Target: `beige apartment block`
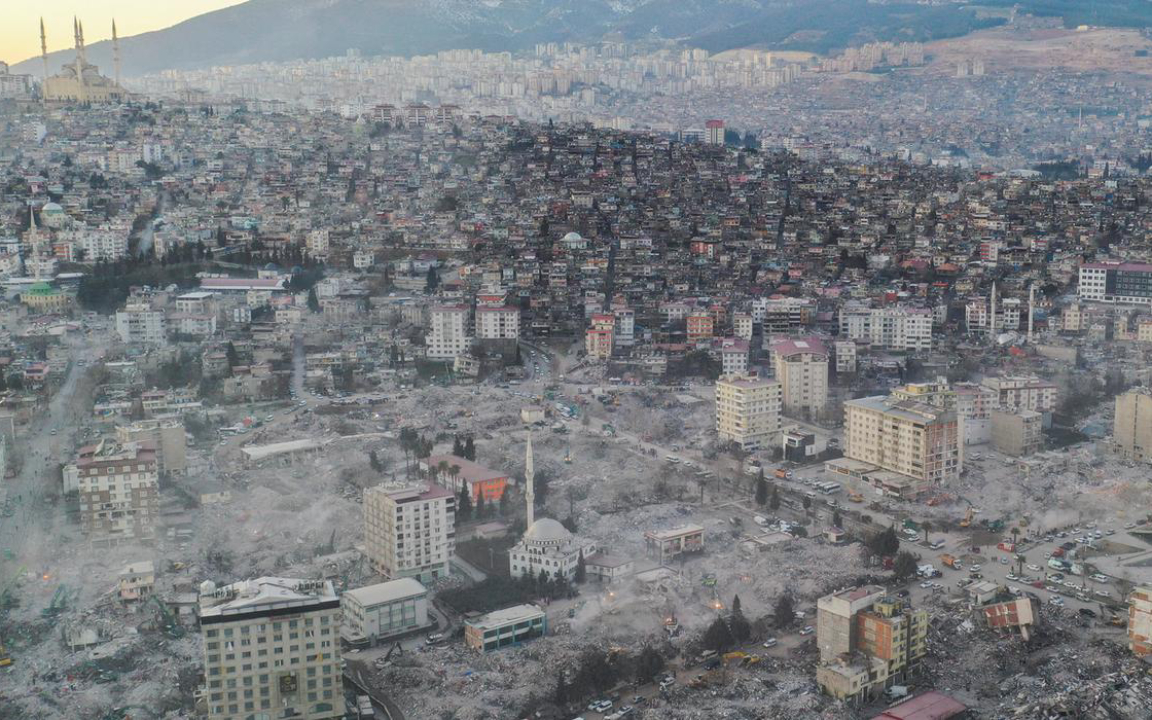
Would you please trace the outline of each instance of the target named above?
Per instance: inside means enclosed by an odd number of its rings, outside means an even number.
[[[716,430],[720,442],[734,442],[746,450],[771,445],[780,431],[781,387],[779,382],[746,376],[721,376],[716,383]]]

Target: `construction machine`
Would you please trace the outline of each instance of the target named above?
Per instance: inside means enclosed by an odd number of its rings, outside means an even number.
[[[964,518],[959,523],[960,527],[965,528],[969,527],[971,525],[974,515],[973,509],[970,505],[967,510]]]

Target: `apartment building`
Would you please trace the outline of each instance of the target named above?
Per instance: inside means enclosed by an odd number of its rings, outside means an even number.
[[[1152,655],[1152,585],[1145,584],[1134,589],[1128,597],[1129,611],[1127,630],[1130,650],[1135,654],[1142,657]]]
[[[590,319],[590,325],[586,331],[585,344],[585,350],[588,358],[595,360],[606,360],[612,356],[614,346],[615,322],[615,315],[609,314],[593,314]]]
[[[343,623],[341,627],[341,638],[353,646],[375,645],[382,640],[410,633],[429,625],[427,589],[413,578],[401,578],[395,580],[346,591],[341,596]]]
[[[81,448],[73,473],[78,492],[81,524],[84,532],[95,542],[113,542],[154,537],[159,511],[158,494],[158,472],[155,449],[144,443],[117,443],[105,440],[95,445]]]
[[[1041,413],[1052,413],[1056,408],[1058,397],[1056,384],[1034,377],[1006,376],[1004,377],[988,377],[981,380],[982,385],[997,393],[996,403],[1000,409],[1015,412],[1022,410],[1029,410]]]
[[[1146,388],[1135,388],[1117,396],[1115,402],[1113,438],[1120,452],[1130,459],[1141,462],[1152,460],[1152,391]]]
[[[885,595],[886,591],[877,585],[842,591],[820,598],[817,605],[817,643],[820,653],[820,664],[817,669],[817,682],[825,692],[838,699],[853,702],[873,697],[885,689],[915,675],[926,652],[928,617],[926,610],[914,610],[901,599]]]
[[[711,338],[713,335],[715,323],[713,316],[707,312],[700,311],[689,314],[686,319],[686,326],[687,340],[691,344]]]
[[[1107,262],[1085,263],[1079,269],[1078,295],[1080,300],[1122,304],[1152,304],[1152,264],[1110,261]]]
[[[749,368],[749,345],[747,341],[737,338],[726,338],[719,341],[719,352],[721,360],[721,371],[723,375],[746,375]]]
[[[427,356],[432,359],[451,359],[468,352],[470,344],[467,332],[469,311],[467,307],[462,305],[432,307],[430,314],[430,329],[427,340]]]
[[[998,410],[994,410],[991,415],[991,442],[996,450],[1010,456],[1021,457],[1030,455],[1043,449],[1043,416],[1039,413],[1028,410],[1022,410],[1015,413]]]
[[[932,317],[929,310],[918,308],[896,308],[846,308],[841,310],[839,315],[840,335],[850,340],[866,342],[877,348],[915,352],[931,351],[932,345]]]
[[[771,346],[776,381],[781,384],[783,412],[788,416],[810,418],[823,416],[827,404],[829,355],[823,343],[818,338],[805,338],[777,342]]]
[[[183,422],[178,419],[152,419],[136,421],[128,425],[116,426],[117,441],[124,443],[147,443],[156,450],[157,469],[162,474],[184,474],[187,470],[187,439]]]
[[[520,322],[520,312],[518,308],[507,306],[479,306],[476,310],[476,339],[481,340],[515,340],[519,338]]]
[[[735,442],[745,449],[752,449],[773,444],[779,431],[782,396],[780,383],[752,376],[733,375],[720,377],[716,384],[716,431],[720,442]]]
[[[365,527],[365,552],[374,571],[391,579],[413,577],[426,584],[450,573],[450,560],[455,546],[455,495],[451,492],[434,484],[423,487],[397,489],[380,486],[370,488],[364,492],[363,512]]]
[[[836,370],[837,374],[846,374],[855,373],[857,368],[857,355],[855,342],[850,341],[838,341],[833,344]]]
[[[760,323],[765,337],[775,334],[786,334],[798,331],[810,325],[816,313],[816,304],[810,299],[785,297],[786,298],[757,298],[751,302],[751,315],[754,323]]]
[[[547,615],[538,605],[524,604],[494,611],[477,619],[465,621],[465,644],[471,649],[487,653],[506,647],[519,645],[529,640],[544,636],[547,632]]]
[[[300,720],[333,720],[345,716],[339,636],[342,615],[340,602],[330,581],[262,577],[216,588],[210,580],[202,584],[199,597],[199,613],[204,655],[205,684],[201,693],[202,714],[210,720],[249,720],[253,718],[291,717]]]
[[[750,341],[753,336],[754,327],[752,315],[748,313],[736,313],[733,317],[733,334],[739,339]]]
[[[613,309],[613,314],[615,318],[614,333],[614,346],[623,347],[632,347],[635,343],[635,312],[631,309],[618,307]]]
[[[956,412],[918,401],[886,396],[875,396],[848,401],[844,404],[845,414],[846,457],[909,477],[914,481],[914,491],[952,481],[958,478],[960,470],[959,433]]]
[[[163,311],[152,309],[149,304],[142,302],[129,302],[124,309],[116,313],[116,332],[125,344],[141,344],[162,345],[166,344],[166,321]]]

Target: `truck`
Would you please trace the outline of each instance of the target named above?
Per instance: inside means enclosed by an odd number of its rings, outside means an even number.
[[[957,558],[950,554],[944,554],[939,557],[943,565],[952,569],[958,569],[959,564]]]
[[[1015,552],[1016,546],[1012,541],[1008,540],[1003,540],[997,544],[998,549],[1002,550],[1006,552]]]

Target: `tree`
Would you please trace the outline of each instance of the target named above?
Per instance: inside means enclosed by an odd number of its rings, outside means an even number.
[[[705,647],[716,652],[723,652],[729,649],[736,642],[727,623],[721,618],[716,618],[713,622],[707,629],[701,641]]]
[[[780,500],[778,487],[774,484],[771,489],[771,494],[769,504],[770,509],[774,511],[779,509],[781,504]]]
[[[454,437],[452,455],[459,457],[464,457],[464,447],[458,435]]]
[[[463,487],[460,491],[457,505],[456,514],[457,520],[467,520],[471,519],[472,513],[472,502],[467,487]]]
[[[558,674],[557,684],[554,693],[554,701],[558,706],[563,707],[567,704],[570,698],[570,692],[563,669],[561,669]]]
[[[916,557],[910,551],[901,551],[896,555],[893,568],[895,576],[902,580],[913,576],[917,571],[918,565]]]
[[[924,532],[924,541],[926,544],[929,543],[929,533],[931,529],[931,522],[926,520],[921,522],[921,526]]]
[[[487,511],[485,496],[482,490],[477,496],[475,508],[475,514],[477,518],[485,518]]]
[[[842,518],[839,511],[837,510],[833,512],[832,521],[832,526],[838,528],[842,528]]]
[[[738,642],[744,642],[748,640],[752,633],[751,625],[747,619],[742,615],[734,612],[729,619],[729,626],[732,637]]]
[[[378,473],[383,472],[383,467],[375,450],[371,450],[369,454],[369,460],[371,468]]]
[[[650,646],[645,646],[640,652],[634,665],[634,672],[635,678],[638,682],[645,683],[650,681],[665,668],[665,659],[656,649]]]
[[[795,618],[795,605],[794,600],[790,594],[785,593],[778,598],[774,606],[774,623],[777,628],[784,628],[791,624]]]
[[[790,531],[795,537],[800,538],[805,538],[808,536],[808,532],[807,528],[801,525],[797,525],[792,527]]]
[[[510,500],[509,499],[509,493],[506,489],[500,496],[498,507],[498,511],[501,516],[506,516],[508,512]]]
[[[734,615],[738,615],[742,614],[742,608],[740,599],[738,595],[734,595],[733,602],[732,600],[731,610]]]
[[[586,561],[582,550],[580,550],[578,557],[574,580],[578,584],[583,584],[586,580]]]
[[[762,507],[768,503],[768,484],[762,475],[762,470],[761,472],[761,476],[757,478],[755,489],[755,501],[757,505]]]
[[[425,291],[430,294],[436,291],[440,283],[440,278],[435,266],[430,266],[426,275],[426,280]]]
[[[468,435],[464,445],[464,457],[471,461],[476,461],[476,450],[473,437]]]
[[[316,288],[310,288],[308,292],[307,301],[307,306],[310,311],[314,313],[320,312],[321,308],[315,289]]]
[[[802,505],[807,515],[812,505],[811,498],[804,496],[802,500]]]
[[[899,549],[899,540],[896,534],[894,527],[889,527],[883,531],[872,536],[868,541],[868,546],[876,556],[893,556]]]

